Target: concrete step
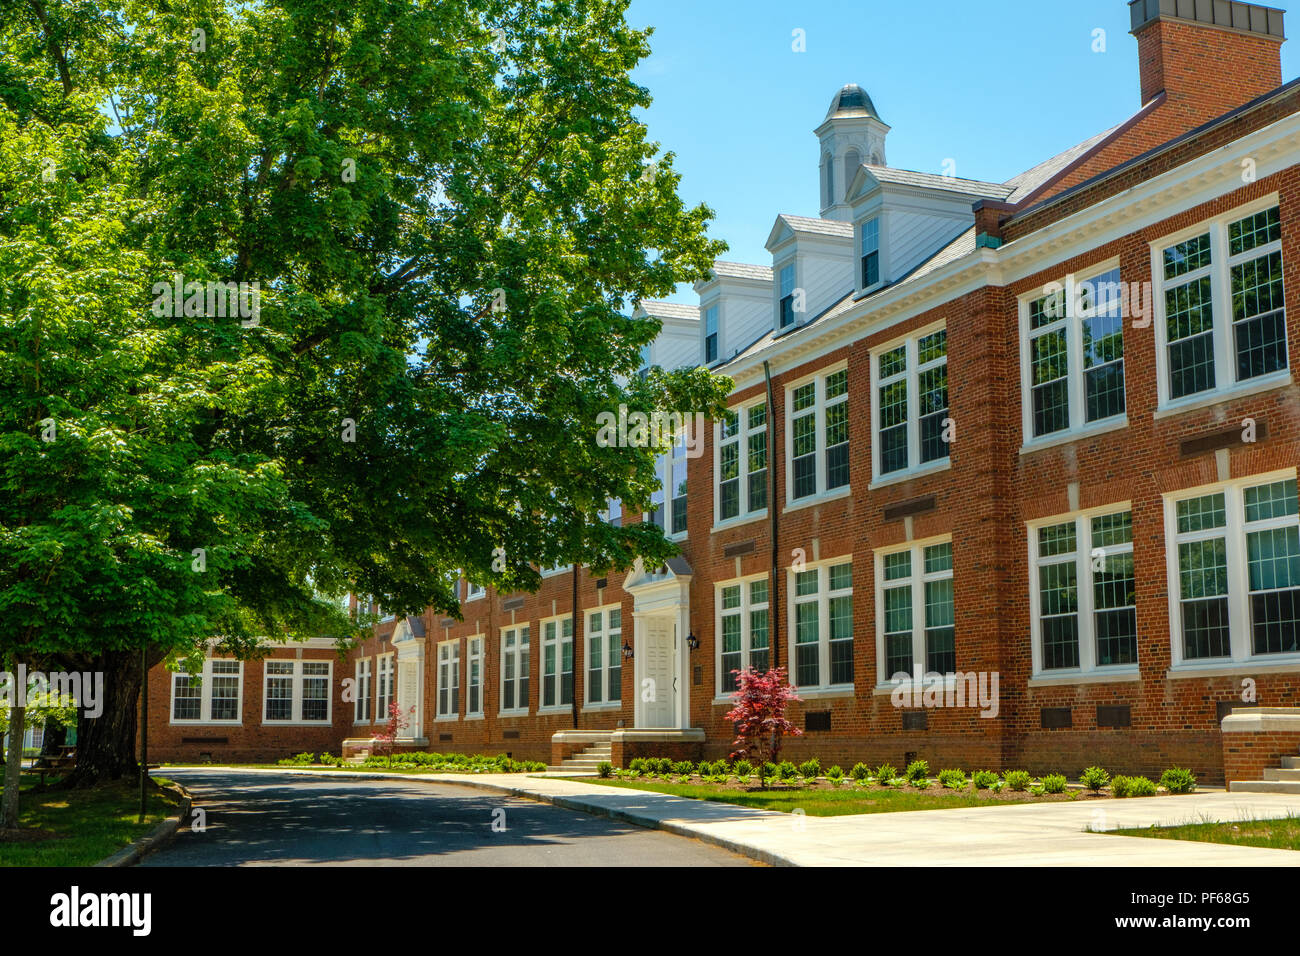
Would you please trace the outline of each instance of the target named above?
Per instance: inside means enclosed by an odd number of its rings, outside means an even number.
[[[1282,767],[1286,769],[1300,769],[1300,757],[1282,757]]]
[[[1276,793],[1300,795],[1300,780],[1271,781],[1232,781],[1229,787],[1229,792],[1264,793]]]
[[[596,770],[602,762],[608,761],[579,759],[570,758],[563,761],[561,765],[566,768]]]
[[[1265,781],[1300,781],[1300,769],[1284,768],[1286,769],[1265,769],[1263,773]]]

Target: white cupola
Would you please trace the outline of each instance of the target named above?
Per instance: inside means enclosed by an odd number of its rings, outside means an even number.
[[[851,211],[845,200],[845,194],[859,166],[865,163],[877,166],[886,166],[885,139],[890,128],[880,118],[868,94],[856,84],[848,84],[835,94],[823,123],[815,130],[820,146],[820,165],[821,217],[846,221],[851,218]]]

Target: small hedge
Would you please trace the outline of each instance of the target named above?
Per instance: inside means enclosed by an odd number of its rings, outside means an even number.
[[[1181,794],[1193,792],[1196,788],[1196,775],[1190,770],[1178,767],[1174,767],[1164,771],[1158,785],[1171,794]]]
[[[1041,786],[1044,793],[1053,794],[1065,793],[1068,785],[1068,781],[1064,775],[1056,774],[1050,774],[1043,777],[1041,782]]]
[[[1084,770],[1080,778],[1082,783],[1094,792],[1100,792],[1110,781],[1110,775],[1102,767],[1092,766]]]
[[[1004,778],[1007,789],[1014,791],[1027,791],[1032,780],[1031,776],[1028,772],[1021,770],[1005,771]]]
[[[946,769],[940,771],[938,775],[938,780],[941,786],[948,789],[958,790],[965,789],[968,782],[965,774],[962,770],[956,769]]]
[[[402,768],[457,773],[520,773],[545,771],[547,764],[534,761],[518,761],[504,755],[493,756],[477,754],[445,754],[425,752],[404,752],[386,756],[372,755],[366,758],[362,765],[367,768]]]

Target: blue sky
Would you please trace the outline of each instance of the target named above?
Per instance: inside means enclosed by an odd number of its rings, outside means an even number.
[[[652,138],[675,152],[687,203],[707,202],[717,214],[709,233],[730,243],[727,259],[771,264],[764,243],[777,213],[818,215],[817,143],[812,130],[819,125],[836,90],[849,81],[865,87],[891,131],[886,142],[889,166],[939,173],[951,158],[958,176],[1000,182],[1125,119],[1140,107],[1137,55],[1126,0],[933,0],[840,2],[830,0],[633,0],[628,19],[636,26],[653,26],[652,54],[633,74],[655,100],[644,116]],[[1283,81],[1294,79],[1300,66],[1295,40],[1282,46]],[[792,52],[792,30],[804,30],[807,52]],[[1106,52],[1092,52],[1095,29],[1105,29]],[[1300,0],[1270,4],[1300,14]],[[1300,28],[1288,11],[1287,35]]]

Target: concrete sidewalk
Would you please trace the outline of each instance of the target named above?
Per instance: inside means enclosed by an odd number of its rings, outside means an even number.
[[[1062,802],[821,817],[766,811],[541,775],[495,774],[392,774],[369,772],[293,770],[256,772],[426,780],[485,789],[538,800],[696,838],[770,864],[808,866],[884,865],[889,866],[1299,866],[1300,852],[1110,835],[1087,830],[1276,818],[1300,814],[1300,795],[1213,792],[1121,800]]]

